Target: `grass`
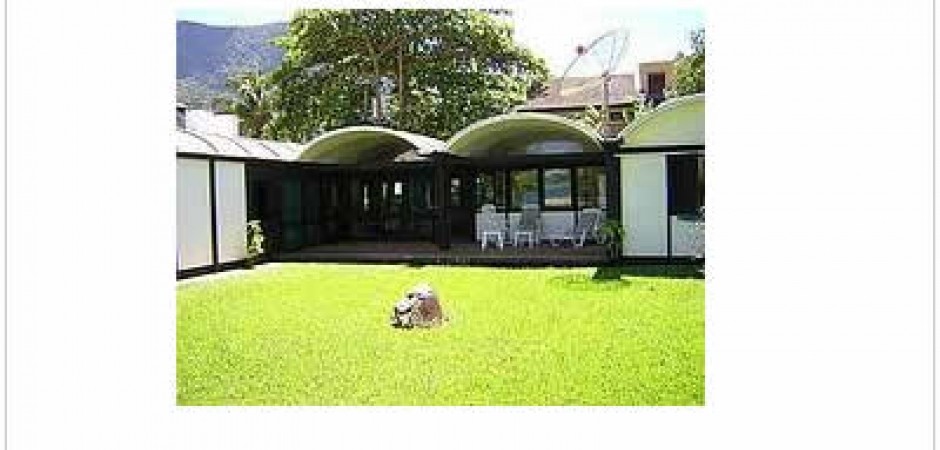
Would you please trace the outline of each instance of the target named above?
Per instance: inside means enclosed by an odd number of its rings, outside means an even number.
[[[563,269],[508,269],[379,265],[288,264],[262,266],[250,272],[182,283],[177,290],[177,398],[180,405],[702,405],[704,401],[704,282],[692,271],[639,268]],[[438,292],[450,322],[441,328],[428,330],[398,330],[387,326],[389,311],[405,290],[420,281],[429,281]]]

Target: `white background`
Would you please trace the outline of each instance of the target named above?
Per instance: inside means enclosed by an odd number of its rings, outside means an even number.
[[[893,2],[712,2],[706,10],[708,61],[708,155],[707,407],[685,408],[179,408],[175,407],[174,204],[174,6],[151,2],[51,2],[16,0],[7,5],[7,211],[7,440],[10,449],[405,448],[513,448],[928,449],[932,431],[932,192],[933,10],[929,1]],[[601,6],[580,0],[557,12],[577,19],[578,10]],[[418,423],[423,439],[401,431]]]

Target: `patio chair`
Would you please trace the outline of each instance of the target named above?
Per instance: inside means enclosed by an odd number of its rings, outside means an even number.
[[[504,239],[505,223],[503,217],[497,213],[495,206],[491,204],[486,204],[482,206],[481,229],[481,249],[485,249],[490,238],[495,238],[497,245],[501,250],[504,246]]]
[[[513,234],[513,245],[518,248],[520,238],[525,238],[530,248],[534,247],[538,239],[540,224],[540,213],[538,205],[530,204],[525,204],[523,208],[516,230]]]
[[[570,240],[575,247],[583,247],[588,237],[595,238],[600,224],[602,213],[601,209],[591,208],[587,208],[582,210],[575,225],[570,233],[565,236],[565,240]]]

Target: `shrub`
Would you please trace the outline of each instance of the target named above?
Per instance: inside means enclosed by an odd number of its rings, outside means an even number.
[[[264,252],[263,245],[264,239],[263,230],[259,220],[250,220],[247,225],[247,260],[249,267],[253,266]]]

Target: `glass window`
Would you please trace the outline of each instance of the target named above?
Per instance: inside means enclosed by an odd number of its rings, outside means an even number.
[[[457,207],[461,205],[461,178],[451,178],[451,206]]]
[[[418,209],[428,209],[431,205],[431,181],[423,176],[419,178],[415,178],[413,182],[413,188],[408,190],[411,194],[413,208]]]
[[[369,190],[369,186],[366,182],[362,186],[362,211],[366,212],[369,211],[370,201]]]
[[[580,143],[575,141],[559,140],[546,140],[532,143],[521,149],[517,149],[509,153],[514,154],[523,153],[529,155],[551,155],[558,154],[581,153],[585,152],[584,146]]]
[[[399,181],[395,181],[392,186],[391,205],[391,210],[395,213],[400,212],[404,204],[404,186],[403,182]]]
[[[538,173],[537,169],[529,169],[531,170],[515,171],[511,172],[511,205],[513,209],[520,209],[527,204],[539,204],[538,193]]]
[[[543,194],[544,200],[544,204],[546,208],[569,208],[572,206],[571,177],[571,169],[563,168],[561,169],[544,169],[544,190]]]
[[[505,171],[496,171],[493,176],[494,188],[494,203],[499,210],[504,210],[507,204],[506,180],[507,174]]]
[[[605,172],[603,167],[577,167],[578,193],[578,204],[580,208],[597,208],[606,209],[606,179]]]
[[[495,191],[494,178],[493,174],[487,173],[483,173],[478,175],[476,183],[476,207],[480,208],[485,204],[495,204]]]
[[[671,155],[667,161],[668,188],[667,192],[669,215],[698,215],[700,206],[704,206],[704,159],[693,155]]]
[[[481,173],[477,178],[476,183],[476,190],[477,208],[481,208],[484,204],[491,204],[500,208],[505,206],[505,172],[501,171]]]

